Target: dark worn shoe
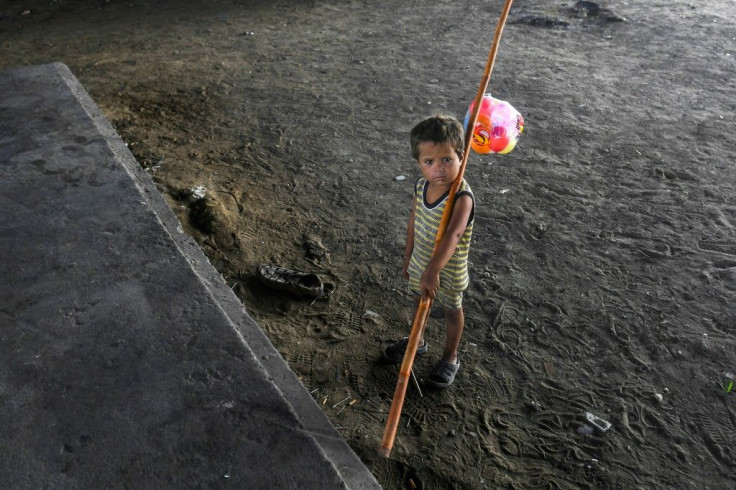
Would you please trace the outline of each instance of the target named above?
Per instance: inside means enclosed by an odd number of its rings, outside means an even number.
[[[435,388],[445,388],[451,385],[454,381],[456,375],[460,367],[460,361],[458,356],[456,364],[452,364],[440,359],[435,365],[431,373],[425,381],[425,384]]]
[[[325,289],[321,278],[315,274],[296,271],[276,266],[263,264],[257,267],[257,274],[262,283],[274,289],[288,292],[300,297],[318,298],[325,294]]]
[[[409,338],[405,337],[385,348],[383,352],[383,359],[386,363],[393,364],[400,364],[403,360],[408,343]],[[423,345],[417,348],[416,355],[424,354],[428,349],[428,343],[425,341]]]

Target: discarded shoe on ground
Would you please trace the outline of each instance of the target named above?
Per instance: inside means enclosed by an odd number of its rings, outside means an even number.
[[[271,288],[281,291],[285,291],[301,297],[317,298],[325,295],[325,289],[322,280],[318,275],[311,273],[306,273],[271,265],[263,264],[258,266],[257,270],[257,274],[262,283]]]

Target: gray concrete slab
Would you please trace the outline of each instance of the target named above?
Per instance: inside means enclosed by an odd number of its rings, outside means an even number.
[[[66,66],[57,64],[11,70],[0,74],[0,432],[0,480],[3,488],[343,488],[368,489],[380,486],[340,436],[191,238],[184,234],[176,218],[115,132]]]

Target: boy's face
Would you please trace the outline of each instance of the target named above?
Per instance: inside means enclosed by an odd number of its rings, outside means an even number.
[[[441,143],[436,143],[429,141],[418,144],[419,154],[417,161],[423,176],[431,185],[444,186],[449,188],[459,173],[461,162],[460,158],[452,146],[449,142]]]

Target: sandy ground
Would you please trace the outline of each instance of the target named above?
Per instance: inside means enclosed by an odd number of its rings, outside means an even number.
[[[526,118],[526,133],[510,156],[471,156],[466,176],[475,191],[477,207],[460,374],[452,388],[439,392],[409,390],[391,459],[376,455],[398,372],[377,362],[382,344],[408,334],[410,298],[400,272],[412,184],[419,173],[409,154],[408,130],[423,117],[440,112],[462,117],[478,86],[502,2],[428,1],[85,1],[9,0],[0,5],[0,69],[58,61],[67,63],[120,133],[178,215],[340,431],[386,488],[663,488],[733,488],[736,484],[736,390],[727,391],[736,370],[736,281],[735,112],[736,4],[729,0],[612,1],[598,5],[535,0],[514,2],[489,88],[496,97],[510,101]],[[335,288],[328,300],[300,300],[263,288],[255,278],[255,267],[263,262],[317,273]],[[441,352],[443,323],[433,318],[429,325],[430,351],[416,362],[417,376],[423,377]],[[613,424],[605,433],[586,423],[587,411]],[[192,192],[203,186],[203,200]]]

